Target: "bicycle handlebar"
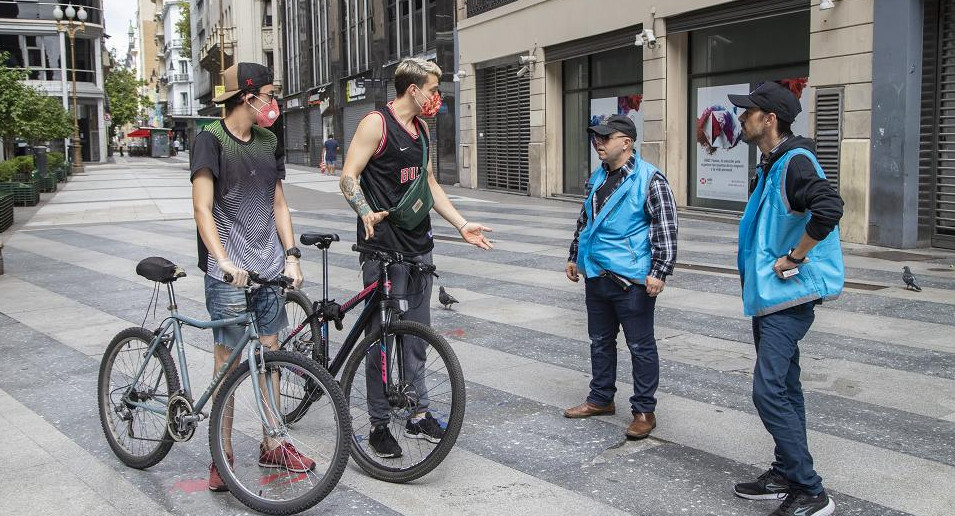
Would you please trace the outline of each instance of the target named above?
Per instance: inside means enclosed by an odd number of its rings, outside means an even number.
[[[277,286],[286,289],[292,288],[294,281],[285,275],[279,274],[275,279],[269,280],[263,278],[257,273],[253,271],[248,271],[249,283],[245,286],[250,286],[254,283],[264,286]],[[223,280],[228,283],[232,283],[234,277],[228,273],[223,273]]]
[[[430,274],[439,277],[436,273],[436,265],[416,262],[407,259],[403,254],[392,251],[386,251],[365,246],[361,244],[353,244],[351,249],[355,252],[370,255],[372,258],[385,264],[405,264],[423,273]]]

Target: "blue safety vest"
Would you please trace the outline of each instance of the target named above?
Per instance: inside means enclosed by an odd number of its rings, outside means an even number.
[[[762,316],[811,301],[835,299],[840,295],[844,284],[844,266],[838,226],[809,252],[806,263],[800,266],[799,274],[788,279],[780,279],[773,269],[775,262],[798,244],[803,235],[811,214],[791,211],[785,200],[784,192],[786,172],[789,161],[796,155],[803,155],[809,158],[821,178],[826,177],[813,152],[798,147],[784,153],[765,174],[761,167],[757,171],[759,178],[757,186],[747,204],[739,229],[738,269],[743,282],[743,307],[746,316]]]

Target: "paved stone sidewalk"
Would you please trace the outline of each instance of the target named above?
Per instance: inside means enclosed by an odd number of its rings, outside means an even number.
[[[457,207],[470,219],[493,227],[496,250],[484,253],[460,242],[453,228],[435,217],[435,261],[443,284],[461,301],[452,312],[433,306],[433,325],[450,340],[464,367],[469,392],[466,424],[455,450],[435,472],[408,486],[375,482],[351,466],[337,489],[310,514],[598,514],[758,516],[770,513],[774,504],[746,502],[731,495],[732,482],[757,475],[771,459],[772,444],[752,406],[750,386],[754,353],[748,320],[742,316],[735,265],[736,225],[731,221],[682,216],[678,269],[658,302],[656,326],[661,365],[657,429],[647,441],[623,440],[629,414],[569,421],[559,411],[584,399],[589,378],[589,351],[582,288],[562,276],[579,204],[448,187]],[[209,459],[205,426],[187,443],[177,444],[163,462],[143,473],[122,466],[109,451],[99,425],[94,396],[99,357],[113,333],[142,323],[153,287],[133,272],[142,257],[162,255],[184,266],[190,275],[176,283],[183,312],[204,315],[201,275],[195,267],[195,238],[186,155],[169,160],[123,158],[74,178],[13,232],[2,234],[6,272],[0,282],[0,432],[11,437],[0,449],[22,481],[0,483],[0,503],[18,513],[81,514],[90,506],[107,513],[237,514],[246,510],[228,494],[209,494],[204,485]],[[938,250],[897,251],[846,244],[848,287],[840,300],[818,308],[816,324],[801,346],[810,440],[817,467],[837,501],[840,514],[951,516],[955,501],[955,271],[955,254]],[[290,165],[285,186],[297,231],[337,231],[343,238],[329,253],[331,295],[340,299],[359,286],[357,259],[351,251],[356,219],[339,194],[338,179]],[[199,382],[209,377],[208,335],[190,336],[188,352]],[[307,294],[320,293],[320,253],[306,248],[303,258]],[[630,386],[629,355],[619,343],[618,402],[624,407]],[[923,286],[922,294],[904,290],[900,282],[901,265],[910,265]],[[75,504],[49,492],[50,477],[77,496]],[[164,314],[148,315],[145,326],[155,326]]]

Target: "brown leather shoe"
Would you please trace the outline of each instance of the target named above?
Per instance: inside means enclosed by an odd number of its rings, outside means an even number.
[[[630,438],[637,439],[646,438],[656,426],[655,416],[653,412],[647,413],[633,413],[633,420],[626,430],[626,436]]]
[[[565,410],[563,414],[568,418],[585,418],[598,415],[611,415],[615,414],[615,406],[613,402],[606,406],[601,407],[588,402],[579,405]]]

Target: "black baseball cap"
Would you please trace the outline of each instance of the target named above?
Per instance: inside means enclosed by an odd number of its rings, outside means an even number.
[[[746,108],[756,107],[767,112],[775,113],[779,119],[785,122],[792,123],[801,111],[801,106],[793,91],[773,81],[766,81],[747,95],[728,95],[730,102],[737,107]]]
[[[637,131],[633,120],[627,116],[617,114],[609,117],[601,124],[589,127],[587,131],[602,136],[608,136],[614,132],[618,131],[636,141],[637,137]]]
[[[273,75],[270,69],[258,63],[244,62],[240,62],[230,67],[224,71],[224,83],[225,89],[224,93],[212,99],[213,102],[219,104],[223,103],[237,94],[244,91],[255,91],[264,86],[273,83]]]

